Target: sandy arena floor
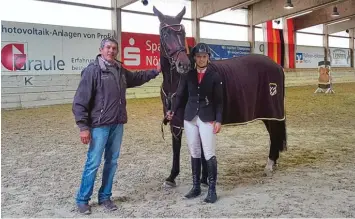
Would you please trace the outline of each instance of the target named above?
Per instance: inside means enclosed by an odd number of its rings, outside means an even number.
[[[334,85],[335,95],[313,94],[315,86],[287,88],[287,96],[288,136],[289,150],[281,155],[278,169],[272,177],[264,177],[262,173],[268,154],[268,139],[267,132],[261,121],[244,126],[224,127],[218,137],[218,189],[219,201],[212,205],[201,202],[207,193],[205,187],[201,197],[193,200],[186,200],[182,197],[190,188],[191,182],[189,157],[184,134],[181,165],[181,173],[177,180],[178,187],[173,189],[162,188],[162,184],[170,171],[172,154],[170,138],[165,142],[161,137],[160,124],[162,117],[162,106],[158,98],[134,100],[130,100],[128,104],[129,122],[126,126],[119,165],[113,188],[114,196],[120,209],[115,212],[107,212],[97,205],[97,193],[101,178],[102,166],[99,170],[93,198],[93,214],[88,217],[355,217],[355,130],[355,83]],[[78,131],[75,127],[70,105],[59,105],[41,108],[11,111],[2,111],[1,150],[2,159],[1,172],[2,217],[80,217],[75,211],[74,197],[79,184],[83,166],[88,148],[80,143]],[[165,127],[165,136],[169,134]]]

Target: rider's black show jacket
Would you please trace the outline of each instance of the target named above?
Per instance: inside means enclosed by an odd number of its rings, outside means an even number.
[[[204,77],[202,79],[200,85],[198,82],[197,70],[195,69],[191,70],[187,75],[182,77],[181,81],[177,90],[175,104],[173,102],[173,111],[175,112],[179,107],[183,107],[186,102],[184,115],[184,119],[188,121],[192,121],[197,114],[203,122],[210,122],[214,121],[222,123],[223,105],[223,87],[222,81],[220,75],[216,72],[207,67]]]

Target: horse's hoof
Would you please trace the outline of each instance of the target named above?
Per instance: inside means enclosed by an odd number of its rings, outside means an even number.
[[[264,174],[263,175],[267,177],[271,177],[273,175],[273,171],[269,169],[264,169]]]
[[[163,187],[166,188],[171,188],[176,187],[176,182],[166,181],[163,183]]]

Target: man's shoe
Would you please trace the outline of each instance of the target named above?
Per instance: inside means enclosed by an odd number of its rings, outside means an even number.
[[[88,215],[91,214],[91,206],[87,204],[77,204],[77,207],[80,214]]]
[[[112,201],[109,199],[110,200],[106,200],[100,203],[99,204],[99,205],[103,205],[106,209],[110,211],[114,211],[118,209],[117,205]]]

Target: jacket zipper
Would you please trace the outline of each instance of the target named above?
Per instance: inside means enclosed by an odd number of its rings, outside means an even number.
[[[100,111],[100,115],[98,121],[98,123],[100,123],[102,116],[104,108],[104,106],[103,102],[104,102],[102,99],[102,106]]]
[[[120,83],[121,77],[120,79],[121,71],[121,66],[118,71],[118,80],[120,80],[116,83],[118,83],[118,89],[119,93],[118,91],[119,95],[119,103],[122,104],[121,99],[121,92]]]

